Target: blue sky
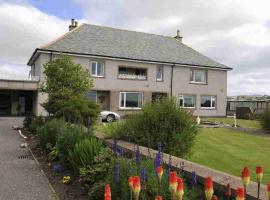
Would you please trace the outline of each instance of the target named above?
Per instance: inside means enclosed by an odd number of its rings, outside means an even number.
[[[99,0],[0,0],[0,78],[26,78],[29,73],[29,67],[25,65],[35,49],[55,39],[68,31],[71,17],[77,19],[79,23],[87,23],[108,26],[171,36],[175,36],[176,30],[180,29],[185,44],[223,64],[235,69],[228,73],[228,95],[253,94],[270,94],[270,80],[268,74],[270,74],[270,14],[269,10],[270,0],[260,0],[260,4],[253,0],[182,0]]]
[[[78,19],[82,18],[83,15],[81,7],[73,1],[71,0],[29,0],[29,3],[33,6],[39,9],[44,12],[58,17],[62,19],[67,19],[74,18]]]

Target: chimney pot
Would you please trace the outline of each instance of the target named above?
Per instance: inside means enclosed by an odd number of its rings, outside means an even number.
[[[71,19],[71,25],[69,25],[69,31],[71,31],[78,26],[78,22],[76,21],[74,20],[76,19]]]
[[[180,34],[180,30],[178,28],[177,33],[177,34],[174,38],[180,41],[181,43],[183,38]]]

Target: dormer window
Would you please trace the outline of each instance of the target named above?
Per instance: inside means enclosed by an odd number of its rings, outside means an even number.
[[[190,83],[194,83],[205,84],[207,83],[207,72],[206,70],[198,69],[191,69],[190,72]]]
[[[91,61],[91,67],[90,71],[92,76],[95,77],[104,77],[104,62],[98,61]]]

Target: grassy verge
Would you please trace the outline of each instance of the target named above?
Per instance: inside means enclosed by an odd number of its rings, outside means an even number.
[[[270,150],[269,152],[270,144],[270,137],[265,137],[243,133],[241,132],[228,129],[218,128],[220,129],[203,128],[205,129],[200,129],[195,145],[193,148],[193,153],[190,159],[191,161],[219,170],[233,175],[240,176],[243,167],[248,166],[252,172],[251,178],[254,182],[256,180],[255,169],[258,164],[264,167],[265,171],[263,182],[265,185],[270,179]]]
[[[244,128],[249,128],[260,129],[262,128],[260,122],[257,120],[251,120],[237,119],[237,125]],[[202,118],[203,121],[208,121],[220,123],[232,125],[234,125],[234,119],[232,118]]]

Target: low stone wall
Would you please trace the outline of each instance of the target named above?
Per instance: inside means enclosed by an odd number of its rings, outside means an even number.
[[[209,168],[180,158],[171,155],[171,163],[172,167],[178,168],[182,170],[185,177],[191,178],[192,171],[196,171],[198,183],[203,184],[206,177],[211,176],[213,180],[214,184],[214,190],[220,193],[224,192],[227,184],[230,184],[233,194],[235,194],[236,188],[242,186],[242,182],[241,178],[224,173],[220,171]],[[257,200],[257,183],[251,181],[247,189],[247,200]],[[117,141],[117,146],[123,148],[125,152],[134,152],[135,148],[135,144],[123,141]],[[155,158],[157,151],[152,149],[146,148],[148,147],[139,146],[140,151],[141,155],[148,157]],[[105,139],[103,133],[96,133],[96,137],[103,140],[108,146],[112,147],[113,143],[113,139]],[[268,200],[267,194],[267,190],[265,185],[261,185],[260,198],[262,200]],[[170,155],[163,153],[163,162],[167,164],[169,163],[169,159]]]

